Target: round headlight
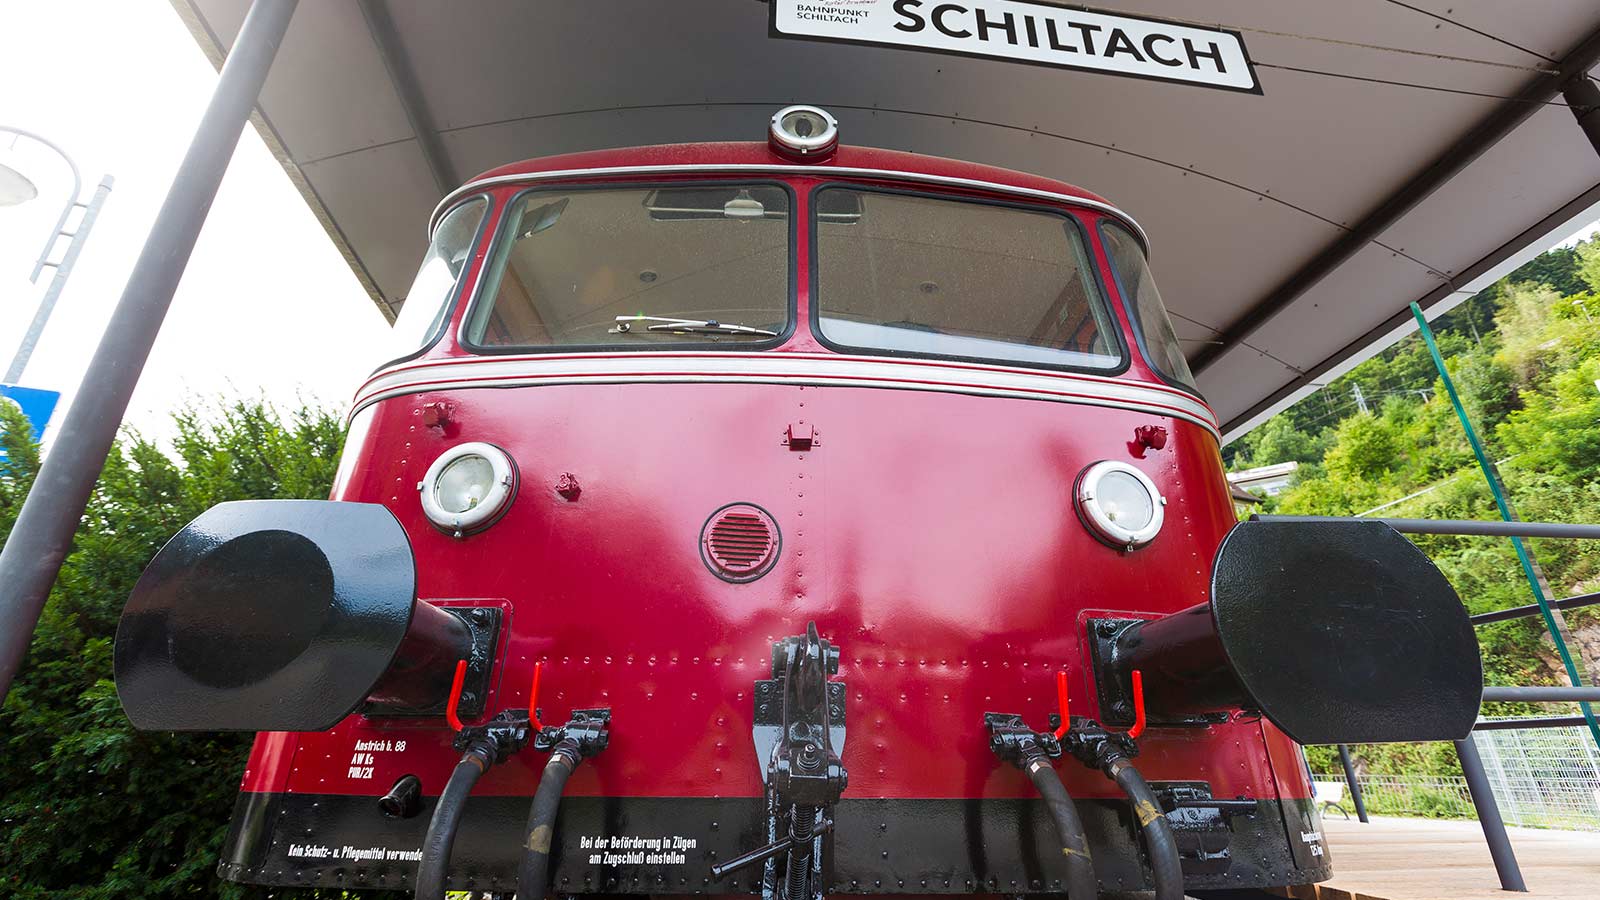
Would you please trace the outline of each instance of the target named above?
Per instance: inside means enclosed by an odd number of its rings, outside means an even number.
[[[1146,545],[1155,538],[1163,523],[1163,509],[1166,502],[1151,479],[1141,471],[1125,463],[1107,460],[1091,464],[1079,477],[1075,491],[1077,509],[1084,524],[1099,540],[1113,547],[1130,550]]]
[[[838,141],[838,129],[836,120],[826,111],[812,106],[796,105],[779,110],[771,119],[769,129],[769,143],[777,150],[785,155],[811,158],[826,155],[836,148]]]
[[[471,442],[452,447],[435,460],[418,486],[424,512],[434,525],[459,537],[485,529],[499,519],[510,506],[516,492],[518,476],[514,463],[506,453],[491,443]]]

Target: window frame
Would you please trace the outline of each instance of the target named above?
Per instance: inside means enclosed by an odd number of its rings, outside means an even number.
[[[1131,355],[1094,251],[1093,236],[1079,217],[1071,211],[1055,205],[1004,200],[979,195],[889,187],[850,181],[833,180],[821,182],[811,187],[807,196],[808,242],[808,325],[814,338],[827,349],[840,354],[881,356],[910,359],[930,359],[1088,374],[1114,378],[1129,370]],[[817,193],[832,188],[846,188],[866,193],[878,193],[999,207],[1053,215],[1065,221],[1078,238],[1104,313],[1111,323],[1109,338],[1118,360],[1114,366],[1090,367],[1030,360],[930,353],[842,344],[829,338],[823,332],[818,276],[821,258],[818,241]]]
[[[573,353],[692,352],[742,352],[768,350],[781,346],[793,337],[798,323],[798,240],[799,196],[793,185],[778,178],[739,178],[718,177],[661,180],[560,183],[537,183],[522,188],[506,200],[487,248],[484,264],[461,316],[456,333],[457,346],[469,353],[482,356]],[[748,187],[757,185],[781,187],[789,198],[787,268],[788,272],[784,327],[775,338],[736,342],[686,341],[667,343],[629,343],[534,345],[481,345],[468,340],[468,327],[481,310],[486,316],[492,312],[481,308],[484,303],[493,303],[496,298],[485,298],[484,285],[491,266],[498,265],[498,255],[508,248],[509,212],[531,194],[567,194],[589,191],[638,189],[641,193],[654,189],[690,186]]]
[[[486,201],[483,213],[469,245],[468,261],[457,278],[448,296],[441,304],[443,315],[418,349],[382,363],[374,369],[374,373],[396,365],[417,359],[434,349],[450,330],[450,325],[463,299],[463,289],[472,272],[474,257],[484,245],[484,238],[491,223],[495,221],[497,212],[494,193],[488,190],[464,196],[437,217],[441,225],[443,220],[466,204],[480,200]],[[436,230],[429,233],[428,251],[432,248]],[[481,275],[481,267],[472,289],[475,294]],[[394,328],[395,322],[390,322],[390,329]],[[400,313],[396,312],[396,323]]]
[[[1106,228],[1117,228],[1132,241],[1144,256],[1146,267],[1149,259],[1148,249],[1135,233],[1125,225],[1111,218],[1101,217],[1095,230],[1105,257],[1105,264],[1111,275],[1118,299],[1128,320],[1139,353],[1146,366],[1163,383],[1204,401],[1197,385],[1188,384],[1166,372],[1156,361],[1149,349],[1148,341],[1137,306],[1137,299],[1123,288],[1123,275],[1119,270],[1105,236]],[[1179,352],[1183,352],[1180,341]]]

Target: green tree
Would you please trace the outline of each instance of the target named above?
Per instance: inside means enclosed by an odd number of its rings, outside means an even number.
[[[1600,473],[1600,389],[1596,383],[1600,376],[1600,357],[1595,357],[1550,379],[1547,389],[1523,394],[1524,408],[1513,413],[1497,430],[1497,437],[1507,450],[1519,456],[1519,468],[1529,468],[1562,476],[1571,483],[1583,483]]]
[[[1326,455],[1324,463],[1331,475],[1352,479],[1376,479],[1387,473],[1399,463],[1399,443],[1394,425],[1384,416],[1363,413],[1346,419],[1337,427],[1335,443]]]
[[[1495,321],[1502,340],[1502,347],[1498,357],[1513,370],[1519,385],[1532,385],[1546,369],[1554,346],[1548,333],[1553,317],[1553,308],[1561,298],[1553,289],[1544,286],[1514,285],[1507,293],[1505,303]]]
[[[1600,292],[1600,238],[1579,243],[1574,249],[1576,274],[1590,291]],[[1575,295],[1579,290],[1573,289],[1564,292]]]
[[[178,414],[173,456],[140,434],[125,434],[105,466],[32,641],[30,653],[0,714],[0,894],[12,899],[246,896],[254,891],[220,883],[213,875],[251,737],[237,734],[177,734],[134,731],[120,708],[111,678],[111,646],[122,604],[149,558],[187,521],[217,501],[260,497],[326,498],[342,442],[342,424],[325,410],[301,409],[285,422],[263,401],[240,401]],[[8,458],[0,467],[0,532],[8,534],[38,467],[39,456],[25,422],[11,404],[0,404],[0,439]]]
[[[1292,422],[1285,417],[1275,416],[1266,423],[1253,431],[1247,437],[1249,452],[1237,465],[1261,466],[1292,461],[1306,463],[1319,462],[1326,449],[1325,442],[1313,435],[1295,428]]]
[[[1589,245],[1581,243],[1575,247],[1553,249],[1541,254],[1520,267],[1503,281],[1507,284],[1529,283],[1547,285],[1563,296],[1576,294],[1592,287],[1583,274],[1583,248]]]

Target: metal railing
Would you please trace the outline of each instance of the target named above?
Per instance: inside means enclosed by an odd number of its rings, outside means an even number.
[[[1593,594],[1556,601],[1549,597],[1543,575],[1525,539],[1531,537],[1600,540],[1600,525],[1522,522],[1513,510],[1494,463],[1490,460],[1455,387],[1426,316],[1417,302],[1410,305],[1414,320],[1494,500],[1501,521],[1435,520],[1384,517],[1379,519],[1399,532],[1411,534],[1476,535],[1509,537],[1533,597],[1534,604],[1471,618],[1474,626],[1521,617],[1540,616],[1562,662],[1570,688],[1493,688],[1485,691],[1485,701],[1578,702],[1582,716],[1576,721],[1584,725],[1593,745],[1600,747],[1600,722],[1588,701],[1596,698],[1593,687],[1585,687],[1581,668],[1567,645],[1560,609],[1590,605],[1598,599]],[[1505,829],[1505,822],[1497,801],[1495,780],[1482,755],[1482,747],[1500,748],[1498,735],[1531,728],[1562,728],[1574,724],[1570,718],[1545,716],[1508,722],[1479,721],[1471,735],[1453,742],[1462,768],[1464,785],[1481,826],[1503,890],[1523,892],[1527,889]],[[1347,747],[1339,746],[1353,803],[1359,811],[1365,799],[1348,757]],[[1429,797],[1443,808],[1455,808],[1448,795],[1411,793],[1407,797]],[[1501,778],[1498,791],[1515,801],[1514,790]],[[1548,786],[1534,778],[1534,795]],[[1420,806],[1421,799],[1397,801]],[[1285,519],[1317,519],[1323,517],[1274,517]]]
[[[1493,735],[1543,728],[1548,729],[1583,725],[1594,745],[1600,745],[1600,729],[1589,702],[1600,698],[1600,688],[1585,685],[1553,616],[1558,605],[1546,598],[1522,539],[1535,536],[1600,540],[1600,526],[1524,522],[1511,517],[1490,467],[1485,463],[1485,473],[1505,516],[1505,521],[1378,519],[1401,533],[1500,536],[1512,538],[1537,604],[1503,612],[1489,621],[1541,615],[1573,684],[1566,687],[1486,687],[1483,699],[1487,702],[1513,701],[1551,703],[1578,702],[1582,717],[1542,717],[1507,720],[1480,720],[1467,738],[1453,742],[1463,771],[1462,781],[1486,840],[1503,890],[1523,892],[1527,889],[1505,829],[1506,817],[1501,808],[1502,795],[1513,801],[1517,798],[1503,775],[1498,785],[1482,755],[1480,744],[1498,747]],[[1348,749],[1341,745],[1351,798],[1363,821],[1367,821],[1363,806],[1377,813],[1382,811],[1367,798],[1348,761]],[[1281,521],[1327,521],[1330,517],[1305,516],[1262,516]],[[1544,816],[1555,821],[1585,821],[1577,812],[1579,801],[1573,800],[1573,816]],[[1526,796],[1530,801],[1549,785],[1535,778]],[[1481,461],[1485,460],[1458,403],[1458,410]],[[1588,595],[1567,599],[1568,606],[1590,605]],[[1453,389],[1435,350],[1435,358],[1447,388]],[[1422,329],[1434,350],[1424,322]]]
[[[1479,731],[1472,737],[1504,823],[1524,827],[1600,832],[1600,759],[1584,726],[1558,728]],[[1478,818],[1467,778],[1459,776],[1357,775],[1349,794],[1335,808],[1347,816],[1356,816],[1353,800],[1358,790],[1368,812],[1374,815],[1467,820]],[[1316,775],[1315,783],[1347,786],[1346,779],[1338,775]]]
[[[1459,776],[1407,776],[1361,775],[1354,780],[1368,812],[1373,815],[1430,818],[1465,819],[1476,818],[1466,778]],[[1317,775],[1314,780],[1316,784],[1346,785],[1346,778],[1335,775]],[[1342,801],[1334,805],[1347,816],[1356,814],[1351,802]],[[1353,801],[1353,792],[1347,797]]]

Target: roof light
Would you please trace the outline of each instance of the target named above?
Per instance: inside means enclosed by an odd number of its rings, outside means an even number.
[[[769,144],[778,153],[795,159],[816,160],[829,156],[838,147],[838,122],[826,111],[814,106],[797,105],[783,108],[771,117],[769,129]]]

